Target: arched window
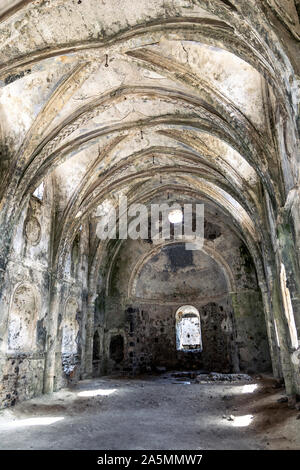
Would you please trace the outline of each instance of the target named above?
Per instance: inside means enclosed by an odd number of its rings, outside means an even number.
[[[33,195],[39,199],[41,201],[43,200],[44,190],[44,183],[42,182],[35,190],[33,193]]]
[[[200,315],[198,311],[195,307],[188,305],[179,308],[176,313],[176,346],[177,350],[186,351],[202,351],[202,339],[201,334]]]

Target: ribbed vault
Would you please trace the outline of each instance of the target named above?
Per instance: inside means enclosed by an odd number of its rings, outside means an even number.
[[[17,231],[35,190],[43,183],[47,188],[52,217],[49,263],[50,285],[49,315],[51,323],[47,338],[48,343],[44,389],[52,390],[55,364],[55,340],[62,283],[66,280],[73,244],[80,233],[88,234],[87,277],[82,283],[86,305],[86,326],[83,335],[87,340],[82,371],[90,370],[93,303],[117,251],[121,242],[100,241],[95,234],[99,208],[106,200],[117,206],[120,195],[127,196],[128,203],[175,202],[204,202],[215,208],[247,248],[253,258],[262,295],[274,370],[280,376],[282,367],[290,391],[299,390],[299,378],[290,362],[290,347],[279,284],[280,262],[286,262],[296,320],[299,327],[299,240],[297,199],[299,190],[299,156],[297,151],[298,85],[299,70],[295,51],[299,34],[299,22],[294,2],[285,1],[289,16],[285,16],[276,1],[242,0],[184,0],[168,1],[154,0],[126,1],[76,0],[28,1],[3,2],[0,11],[0,88],[1,252],[1,282],[5,285],[5,272]],[[276,355],[274,317],[282,338],[282,358]]]

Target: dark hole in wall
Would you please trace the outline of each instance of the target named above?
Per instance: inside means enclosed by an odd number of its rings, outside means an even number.
[[[80,234],[77,234],[75,237],[72,247],[71,256],[71,274],[74,278],[77,274],[77,270],[79,262],[80,254]]]
[[[93,337],[93,361],[99,360],[100,358],[100,339],[98,331],[96,331]]]
[[[124,358],[124,340],[123,336],[119,335],[116,335],[111,337],[110,344],[110,358],[116,362],[118,364],[122,362]]]
[[[223,3],[228,7],[234,11],[238,11],[236,7],[228,0],[221,0],[222,2]]]
[[[217,225],[205,220],[204,225],[204,235],[205,239],[211,240],[215,240],[216,238],[220,237],[222,233],[220,227]]]

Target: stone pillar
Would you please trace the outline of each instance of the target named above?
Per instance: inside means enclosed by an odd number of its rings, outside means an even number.
[[[261,290],[264,309],[265,318],[269,347],[272,365],[273,374],[275,378],[283,378],[282,369],[280,359],[280,352],[278,344],[277,346],[276,333],[274,321],[272,314],[269,291],[267,286],[265,282],[260,282],[260,288]]]
[[[233,372],[236,373],[240,373],[239,354],[237,343],[237,332],[235,316],[236,304],[236,298],[237,292],[230,292],[229,294],[229,298],[230,298],[233,311],[232,318],[231,317],[232,325],[232,333],[235,341],[231,341],[231,355]]]
[[[298,329],[298,337],[299,339],[300,323],[300,271],[298,255],[298,251],[293,238],[294,228],[292,227],[292,223],[286,222],[287,223],[280,224],[277,229],[278,237],[278,253],[277,262],[278,266],[277,268],[279,273],[283,262],[286,273],[287,281],[287,286],[290,292],[295,322]]]
[[[55,373],[56,365],[56,350],[57,336],[58,318],[59,310],[61,302],[61,291],[62,283],[58,279],[54,279],[52,284],[50,296],[49,314],[48,323],[48,328],[46,346],[45,364],[43,393],[52,393],[54,390]]]
[[[280,358],[283,376],[287,395],[291,396],[297,394],[297,389],[296,384],[293,365],[291,361],[291,352],[290,337],[287,322],[285,317],[280,286],[280,281],[278,277],[277,277],[272,284],[271,288],[272,294],[272,309],[274,317],[276,321],[279,340],[280,346]]]
[[[281,272],[284,270],[286,275],[286,287],[289,292],[295,323],[298,328],[298,336],[299,338],[300,318],[300,304],[299,300],[300,290],[300,281],[299,254],[297,248],[298,232],[295,222],[298,212],[293,215],[294,200],[298,200],[298,192],[293,189],[289,192],[285,206],[280,208],[276,215],[275,215],[269,202],[267,202],[271,238],[273,249],[267,264],[268,281],[267,285],[270,298],[271,317],[276,323],[280,346],[279,348],[281,368],[285,383],[287,394],[292,396],[300,391],[299,380],[299,369],[295,371],[295,357],[293,357],[295,350],[292,346],[291,334],[288,322],[287,302],[286,295],[282,288]]]
[[[82,319],[80,335],[81,339],[80,342],[81,346],[80,369],[80,378],[84,378],[85,374],[86,340],[87,329],[86,329],[88,314],[88,275],[89,269],[88,265],[89,253],[89,225],[85,223],[82,230],[81,234],[80,249],[80,277],[82,284]]]
[[[94,318],[95,300],[98,294],[93,293],[88,295],[87,312],[86,318],[85,339],[85,357],[84,370],[81,378],[91,378],[93,370],[93,346],[94,324]]]
[[[286,369],[288,366],[287,381],[289,382],[287,391],[288,395],[300,394],[300,369],[297,363],[297,358],[296,349],[299,349],[300,327],[300,271],[297,244],[296,230],[293,219],[290,215],[290,212],[285,208],[280,217],[281,221],[277,228],[278,238],[278,249],[276,255],[277,270],[279,281],[279,286],[281,301],[282,315],[286,333]],[[286,307],[287,299],[283,297],[285,294],[282,287],[281,270],[284,267],[286,278],[286,289],[290,298],[292,319],[295,323],[296,331],[294,335],[291,329],[295,327],[290,325],[287,316]],[[295,345],[295,340],[291,338],[295,336],[298,338],[298,345]]]

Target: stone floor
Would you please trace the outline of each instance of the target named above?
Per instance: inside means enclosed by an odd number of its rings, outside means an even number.
[[[171,374],[162,374],[157,376],[133,378],[111,377],[83,381],[71,388],[30,400],[0,412],[0,449],[96,449],[100,450],[151,449],[155,450],[178,449],[300,449],[300,421],[297,417],[299,412],[289,409],[286,404],[277,401],[284,393],[283,389],[274,389],[274,381],[268,377],[257,376],[251,381],[204,383],[197,383],[187,377],[175,377]]]

